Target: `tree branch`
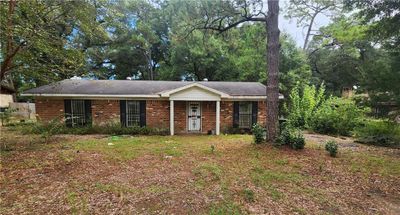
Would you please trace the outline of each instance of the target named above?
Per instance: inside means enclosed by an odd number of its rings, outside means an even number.
[[[262,17],[247,17],[239,20],[226,26],[222,26],[222,22],[225,17],[220,19],[219,18],[219,22],[218,26],[214,27],[216,26],[208,25],[206,22],[204,26],[200,27],[195,27],[195,29],[203,29],[217,31],[220,33],[222,33],[228,30],[237,26],[242,23],[250,21],[257,22],[266,22],[267,20],[266,18]]]

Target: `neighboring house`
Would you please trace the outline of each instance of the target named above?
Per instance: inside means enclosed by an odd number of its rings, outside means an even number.
[[[266,88],[263,84],[254,82],[215,82],[149,81],[109,80],[66,80],[56,83],[28,90],[21,95],[36,97],[36,111],[39,120],[48,121],[64,115],[67,126],[81,126],[89,124],[101,124],[118,121],[124,126],[144,126],[169,129],[171,134],[180,133],[211,133],[220,134],[220,130],[233,128],[244,129],[250,129],[254,123],[266,124]]]
[[[11,105],[9,104],[14,102],[14,98],[13,95],[15,92],[16,91],[12,88],[4,84],[1,84],[0,87],[0,112],[2,112],[10,106]]]

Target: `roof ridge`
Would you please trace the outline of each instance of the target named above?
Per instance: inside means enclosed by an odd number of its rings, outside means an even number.
[[[120,79],[116,80],[104,79],[95,79],[97,80],[89,79],[65,79],[58,82],[65,81],[117,81],[136,82],[171,82],[178,83],[176,82],[187,83],[227,83],[258,83],[263,85],[261,82],[255,81],[254,82],[250,81],[183,81],[165,80],[130,80]]]

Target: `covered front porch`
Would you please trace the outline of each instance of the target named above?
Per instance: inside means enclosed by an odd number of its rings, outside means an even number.
[[[175,119],[170,121],[170,134],[173,135],[176,133],[197,133],[212,134],[219,135],[221,127],[221,101],[201,101],[195,100],[189,101],[169,100],[170,106],[170,119]]]
[[[214,132],[218,136],[220,133],[220,102],[222,97],[228,97],[228,95],[219,91],[194,83],[194,84],[175,89],[161,94],[162,97],[167,97],[170,103],[169,107],[170,113],[170,135],[175,135],[175,122],[178,122],[179,127],[182,128],[182,124],[185,124],[185,129],[180,129],[187,132],[197,133]],[[175,103],[177,103],[179,112],[176,112],[176,107]],[[212,124],[215,124],[214,129],[212,129]]]
[[[163,97],[167,97],[169,100],[170,123],[169,127],[171,136],[177,133],[212,133],[216,135],[220,135],[220,122],[221,98],[228,97],[228,95],[210,88],[200,85],[194,84],[160,94]]]

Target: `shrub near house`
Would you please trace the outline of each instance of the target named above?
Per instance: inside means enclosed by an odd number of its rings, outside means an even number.
[[[319,133],[326,134],[337,134],[346,136],[350,136],[352,131],[365,119],[365,115],[366,111],[357,107],[354,101],[348,99],[344,99],[335,97],[331,97],[321,104],[321,106],[316,110],[311,122],[311,126],[313,130]]]
[[[365,117],[366,110],[359,108],[353,100],[335,97],[331,97],[327,99],[324,98],[324,94],[325,90],[323,84],[318,90],[313,86],[306,86],[302,90],[298,86],[292,89],[289,102],[288,119],[290,126],[302,129],[310,129],[318,133],[350,136],[354,128],[361,124]]]
[[[396,147],[400,147],[400,124],[387,120],[381,120],[371,119],[365,121],[362,125],[358,126],[355,131],[355,135],[359,142],[381,146]]]

